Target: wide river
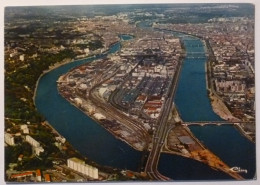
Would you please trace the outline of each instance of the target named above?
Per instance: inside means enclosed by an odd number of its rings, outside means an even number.
[[[171,32],[175,35],[181,37],[185,47],[187,55],[184,61],[175,98],[175,102],[183,120],[184,121],[214,121],[223,120],[213,112],[207,93],[206,85],[205,66],[206,59],[205,56],[205,48],[202,41],[198,38],[178,33]],[[233,126],[228,125],[218,126],[209,125],[211,126],[191,126],[189,127],[195,136],[208,148],[218,156],[227,164],[232,167],[237,166],[248,170],[248,174],[240,174],[245,178],[250,179],[254,177],[256,169],[256,163],[255,144],[250,141],[240,134],[240,132]],[[227,179],[226,175],[211,172],[209,173],[204,172],[205,167],[199,167],[196,162],[170,155],[165,154],[161,156],[159,163],[159,171],[163,174],[177,180],[190,179]],[[183,173],[177,173],[182,169]]]
[[[76,150],[90,159],[101,165],[114,167],[122,169],[127,169],[139,171],[141,159],[141,153],[133,149],[128,145],[115,137],[98,124],[59,95],[56,82],[60,76],[75,67],[83,64],[106,56],[107,54],[97,56],[88,59],[78,60],[61,66],[43,75],[39,81],[35,101],[38,110],[54,128],[70,142]],[[175,99],[178,108],[184,121],[192,121],[219,120],[220,118],[213,112],[208,98],[206,93],[205,76],[205,70],[204,65],[207,59],[185,59],[182,70]],[[246,139],[232,126],[195,126],[190,127],[192,131],[208,148],[214,152],[230,166],[239,166],[246,169],[250,172],[244,176],[247,178],[253,178],[255,170],[255,145]],[[231,179],[226,174],[216,171],[201,163],[179,156],[162,154],[159,163],[159,171],[163,174],[177,180],[221,179]],[[183,39],[187,53],[197,51],[205,52],[200,40],[196,38],[191,37],[188,39]],[[117,52],[121,47],[118,42],[110,48],[108,54]],[[132,37],[126,36],[122,37],[126,40]]]

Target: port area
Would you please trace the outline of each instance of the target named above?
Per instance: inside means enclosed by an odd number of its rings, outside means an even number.
[[[221,171],[229,175],[235,179],[238,180],[242,180],[244,179],[240,174],[239,176],[238,171],[232,170],[232,167],[231,167],[226,164],[218,157],[212,152],[203,145],[193,134],[188,127],[182,124],[183,123],[180,118],[178,114],[176,109],[175,108],[172,112],[172,117],[168,122],[169,128],[166,139],[165,143],[162,149],[162,152],[170,154],[178,155],[199,161],[211,167],[212,169]],[[177,123],[176,120],[180,120]]]
[[[159,118],[168,107],[171,91],[171,87],[177,79],[180,69],[183,51],[179,38],[176,38],[171,35],[161,35],[161,33],[151,33],[149,37],[143,34],[143,32],[138,32],[135,39],[123,42],[121,50],[117,53],[85,64],[75,68],[60,77],[57,82],[59,93],[72,104],[81,110],[97,122],[104,127],[116,137],[126,142],[137,150],[142,151],[150,148],[152,136],[159,127]]]
[[[229,175],[237,180],[243,180],[244,178],[235,171],[231,167],[226,164],[218,157],[204,146],[192,133],[188,127],[184,123],[178,113],[177,109],[174,105],[171,112],[170,112],[167,125],[168,125],[168,130],[166,138],[162,148],[161,152],[175,155],[179,155],[185,157],[201,162],[211,167],[212,169],[222,171]],[[93,104],[93,102],[87,100],[83,100],[82,104],[89,105],[84,108],[80,107],[75,103],[71,102],[74,106],[78,107],[82,111],[89,116],[94,120],[105,128],[118,139],[124,141],[137,150],[142,151],[145,149],[141,144],[145,145],[141,137],[135,137],[139,135],[133,132],[128,128],[118,122],[114,118],[115,114],[111,115],[107,112],[102,110],[97,104]],[[101,115],[107,115],[105,117]],[[151,148],[151,146],[147,149]]]
[[[128,43],[124,43],[124,47],[119,54],[115,55],[76,67],[60,77],[57,82],[59,93],[72,104],[98,123],[102,126],[117,138],[125,142],[135,149],[141,151],[151,151],[146,163],[144,172],[149,179],[162,180],[168,180],[157,171],[157,166],[161,152],[184,156],[204,163],[216,170],[223,171],[239,181],[244,178],[237,173],[231,170],[229,166],[202,145],[195,137],[181,119],[176,106],[173,102],[174,94],[182,62],[182,50],[180,40],[176,38],[169,37],[168,41],[158,35],[154,38],[144,38],[136,39]],[[135,48],[147,47],[152,44],[155,45],[165,45],[161,50],[154,50],[148,51],[143,48],[141,53]],[[172,43],[175,43],[174,48]]]

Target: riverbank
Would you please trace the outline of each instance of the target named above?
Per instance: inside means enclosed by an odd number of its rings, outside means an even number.
[[[214,112],[223,119],[225,120],[234,121],[239,121],[239,119],[235,118],[229,110],[224,103],[215,93],[212,89],[213,88],[209,74],[210,73],[209,64],[210,61],[206,61],[205,64],[205,74],[206,84],[206,88],[208,92],[208,96],[210,100],[211,105]],[[177,31],[166,29],[155,28],[155,29],[164,31],[184,34],[190,36],[194,38],[199,39],[202,41],[205,52],[207,51],[206,55],[210,55],[209,58],[213,58],[212,57],[210,54],[211,49],[209,43],[205,41],[203,37],[198,36],[191,33]]]
[[[162,152],[169,154],[182,156],[183,157],[198,161],[206,165],[215,170],[223,172],[237,180],[243,180],[244,178],[238,174],[232,171],[230,171],[231,167],[230,167],[212,152],[203,145],[193,134],[188,127],[180,125],[176,125],[170,130],[169,131],[167,135],[168,135]]]
[[[113,126],[111,129],[107,124],[112,121],[106,118],[98,119],[96,115],[103,115],[102,109],[101,111],[100,109],[91,102],[90,101],[86,101],[82,104],[88,105],[83,108],[74,103],[70,100],[65,97],[58,91],[61,96],[68,101],[71,105],[75,107],[82,112],[87,116],[92,119],[95,123],[101,126],[117,139],[125,143],[131,147],[132,148],[138,151],[143,151],[143,148],[138,147],[126,139],[123,138],[121,132],[122,134],[123,130],[115,132],[113,129]]]
[[[207,64],[211,62],[212,61],[206,61],[205,64],[205,73],[206,83],[206,87],[208,91],[208,94],[213,111],[223,119],[225,120],[232,121],[240,121],[238,118],[234,117],[222,100],[221,98],[217,96],[213,90],[212,84],[209,73],[210,73],[210,70],[207,68],[211,67]],[[200,36],[194,35],[191,33],[183,32],[166,29],[154,28],[156,29],[164,31],[169,31],[184,34],[188,35],[195,38],[201,39],[204,46],[204,48],[208,53],[210,59],[213,58],[211,51],[211,48],[209,44],[204,38]]]
[[[249,135],[253,133],[250,133],[246,132],[241,124],[242,124],[244,123],[239,123],[235,125],[235,126],[243,136],[244,136],[249,140],[254,143],[255,143],[255,138]]]
[[[33,97],[33,101],[35,105],[35,100],[36,94],[38,87],[39,82],[42,77],[43,76],[47,73],[63,65],[73,62],[75,60],[69,59],[63,59],[65,60],[56,63],[50,66],[49,65],[49,69],[43,71],[37,80],[35,87]]]
[[[131,179],[148,180],[141,173],[130,170],[124,170],[107,166],[103,166],[89,159],[85,156],[83,155],[77,150],[67,141],[65,139],[52,125],[50,125],[48,121],[45,121],[41,124],[43,125],[49,129],[51,129],[51,132],[55,135],[59,135],[60,139],[64,138],[64,143],[62,147],[60,147],[63,151],[67,153],[69,158],[75,157],[84,161],[88,164],[99,169],[99,180],[106,180],[110,181],[116,179],[113,179],[114,176],[118,176],[118,179],[122,178],[122,180],[126,179],[131,180]],[[67,167],[66,163],[67,161],[68,160],[64,159],[64,163],[58,165],[54,165],[54,169],[60,168],[63,167],[67,169],[64,171],[70,171],[71,169]],[[87,176],[81,176],[84,180],[88,181],[92,180]],[[82,175],[80,172],[78,175]]]
[[[176,120],[180,120],[178,112],[176,108],[177,107],[174,107],[170,115],[171,115],[169,125],[171,125],[169,131],[168,129],[167,135],[164,146],[162,152],[165,153],[173,155],[177,155],[194,160],[198,161],[204,164],[205,164],[211,168],[218,171],[221,171],[234,178],[238,180],[243,180],[243,177],[229,170],[231,168],[217,156],[203,145],[203,143],[197,138],[195,136],[188,127],[182,124],[184,122],[176,122]]]
[[[220,99],[209,90],[209,96],[211,103],[213,111],[223,119],[229,121],[233,122],[237,121],[241,121],[240,120],[232,115],[232,114],[226,106],[221,99]]]
[[[244,178],[237,173],[230,170],[232,168],[229,166],[224,162],[217,156],[203,145],[193,134],[188,127],[186,129],[189,133],[192,138],[201,146],[201,149],[198,149],[190,152],[191,154],[191,156],[189,158],[199,161],[209,166],[213,169],[217,170],[222,171],[237,180],[244,180]]]
[[[70,104],[74,106],[81,111],[86,115],[90,117],[94,122],[100,125],[105,129],[111,133],[114,137],[124,142],[130,146],[134,149],[138,151],[142,151],[143,150],[139,148],[134,145],[121,137],[120,134],[121,133],[116,133],[111,129],[107,128],[103,122],[104,121],[107,119],[101,120],[100,120],[94,117],[95,114],[90,114],[91,110],[85,110],[69,100],[67,100]],[[95,58],[95,55],[91,55],[86,58],[79,59],[75,60],[69,59],[64,59],[63,61],[59,62],[56,63],[50,66],[49,65],[49,69],[43,71],[41,75],[39,77],[36,83],[36,86],[34,91],[33,100],[33,101],[35,105],[35,101],[36,93],[40,79],[46,74],[52,71],[53,70],[58,68],[69,63],[76,62],[80,60],[86,60],[94,56]],[[46,121],[46,123],[53,131],[55,133],[62,137],[64,137],[60,134]],[[90,105],[91,109],[97,110],[98,108],[99,107],[95,107],[91,102],[88,102],[84,104],[86,104]],[[108,54],[109,50],[110,49],[107,49],[102,53],[99,55],[104,55]],[[108,47],[110,48],[117,44],[118,42],[114,43],[113,43]],[[58,80],[57,83],[61,79],[62,75]],[[123,40],[124,42],[124,39],[120,37],[122,41]],[[61,96],[63,95],[59,93]],[[64,97],[63,97],[63,98],[67,99]],[[98,113],[98,112],[99,111],[95,112]]]
[[[241,120],[233,116],[232,114],[222,100],[215,92],[212,86],[212,82],[210,78],[211,69],[210,68],[210,63],[208,63],[212,61],[209,61],[205,63],[205,67],[206,75],[205,74],[206,80],[206,85],[208,93],[208,95],[210,99],[213,111],[223,119],[229,121],[236,122],[240,122]],[[241,123],[239,123],[234,126],[239,130],[239,131],[242,135],[252,142],[255,142],[254,136],[250,136],[251,133],[246,132],[244,128],[242,127]],[[210,47],[208,42],[206,42],[207,48],[208,52],[209,50],[208,46],[209,47]]]
[[[52,111],[55,110],[61,109],[70,111],[69,112],[69,114],[73,115],[72,118],[73,117],[70,123],[66,121],[68,118],[64,115],[67,114],[66,111],[62,111],[65,112],[63,115],[61,111],[55,111],[56,116],[57,114],[65,118],[63,119],[57,119],[57,123],[63,126],[60,127],[62,127],[61,131],[59,127],[60,126],[54,125],[61,133],[67,137],[70,134],[74,135],[72,136],[74,139],[78,135],[91,135],[91,137],[84,137],[78,138],[73,142],[73,140],[69,140],[73,143],[73,146],[78,149],[84,154],[91,157],[87,152],[91,150],[95,149],[94,155],[99,155],[103,153],[103,151],[108,151],[106,155],[108,155],[114,151],[119,152],[112,147],[111,148],[109,144],[111,140],[109,138],[113,137],[113,135],[109,134],[110,133],[101,131],[106,134],[103,135],[111,135],[111,137],[109,136],[108,138],[100,134],[101,132],[96,132],[94,131],[97,129],[96,126],[90,128],[88,127],[85,129],[84,125],[100,125],[98,124],[93,124],[94,121],[83,118],[84,115],[80,114],[73,114],[71,113],[75,110],[74,106],[70,106],[68,103],[68,107],[66,107],[61,104],[60,104],[56,107],[50,104],[51,107],[53,107]],[[114,155],[104,159],[102,157],[102,160],[106,161],[112,160],[123,161],[121,158],[114,154],[112,154]],[[62,99],[62,102],[66,101],[60,96],[53,96],[55,97],[51,99],[57,103],[58,99]],[[101,139],[105,138],[105,142],[109,147],[105,147],[102,145],[100,145],[99,140],[103,140]],[[127,157],[127,161],[131,161],[131,163],[133,163],[129,154]],[[104,164],[101,160],[101,162],[95,158],[94,159],[93,157],[94,161],[98,161],[99,164]],[[85,145],[77,145],[77,143],[81,142],[84,141]],[[120,152],[123,156],[124,155],[125,151],[120,149],[119,154]],[[46,83],[43,87],[47,87],[50,83]],[[92,140],[94,144],[88,143],[89,140]],[[114,166],[107,163],[104,165]],[[117,143],[116,139],[111,141]],[[102,150],[97,149],[99,145],[101,149]],[[98,134],[99,138],[94,136]],[[56,91],[56,85],[53,89],[55,88],[55,93]],[[76,123],[80,122],[83,124],[78,124]],[[91,133],[87,133],[89,129]],[[83,147],[85,151],[81,151]],[[121,169],[127,168],[123,166]],[[59,73],[59,77],[61,75],[60,71]],[[53,75],[51,79],[55,79],[53,77]],[[45,105],[45,102],[41,103]],[[101,129],[99,130],[104,130],[99,126]],[[52,82],[51,84],[56,84]],[[45,109],[49,109],[47,108],[45,107]],[[129,153],[127,149],[127,153]],[[63,73],[65,73],[64,70]],[[51,123],[53,123],[52,120]],[[64,128],[66,129],[62,130]],[[65,132],[68,131],[68,133]],[[67,101],[66,104],[67,106]],[[79,112],[81,111],[76,111]]]
[[[204,40],[203,40],[207,51],[209,52],[209,57],[208,61],[205,62],[205,70],[206,86],[208,93],[209,98],[212,106],[213,111],[223,119],[229,121],[240,121],[238,118],[234,117],[230,111],[222,100],[216,93],[214,89],[212,79],[210,78],[211,74],[211,63],[214,57],[212,51],[211,47],[209,44],[209,42],[207,42]]]
[[[53,70],[69,63],[76,62],[82,60],[86,60],[96,56],[95,52],[94,54],[89,55],[83,58],[72,59],[70,58],[65,59],[52,65],[50,65],[48,69],[43,71],[37,80],[35,87],[33,97],[33,101],[35,105],[35,99],[36,93],[38,86],[38,84],[40,80],[42,77],[43,76]],[[102,54],[106,55],[109,51],[109,49],[111,47],[119,42],[114,42],[116,43],[112,43],[109,47],[109,48],[107,48],[106,47]]]
[[[210,151],[206,149],[204,150],[200,150],[191,152],[191,158],[195,160],[197,160],[209,166],[213,169],[217,170],[222,171],[237,180],[244,180],[244,178],[237,173],[232,171],[230,167],[226,164],[218,157]]]

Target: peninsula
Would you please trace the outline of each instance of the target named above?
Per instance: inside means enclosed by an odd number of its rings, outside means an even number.
[[[149,4],[143,5],[46,6],[32,7],[6,7],[4,27],[5,123],[4,137],[5,145],[5,180],[9,182],[70,182],[140,180],[144,181],[199,180],[232,180],[254,179],[256,170],[255,139],[255,93],[254,6],[250,4]]]

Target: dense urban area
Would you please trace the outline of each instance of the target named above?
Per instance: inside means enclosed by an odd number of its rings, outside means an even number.
[[[157,166],[161,152],[187,157],[206,164],[212,168],[223,172],[238,180],[242,180],[241,171],[228,165],[199,141],[189,129],[189,123],[183,121],[174,102],[174,98],[186,51],[182,39],[162,30],[185,33],[203,40],[207,60],[206,69],[207,90],[214,112],[226,122],[233,124],[249,141],[255,142],[255,97],[254,18],[243,5],[211,4],[200,6],[196,5],[192,8],[188,5],[178,6],[154,5],[108,6],[34,7],[5,7],[4,39],[5,89],[5,179],[9,182],[70,182],[136,180],[171,180],[158,172]],[[106,56],[71,69],[56,81],[59,94],[107,130],[115,137],[125,142],[136,150],[143,152],[145,161],[139,172],[99,165],[80,153],[46,119],[36,108],[35,99],[39,79],[48,72],[61,66],[89,57],[94,57],[105,54]],[[116,43],[120,43],[120,50],[112,55],[108,52]],[[149,25],[149,29],[139,26],[144,23]]]
[[[208,66],[208,83],[209,93],[213,108],[216,113],[220,115],[223,119],[233,121],[239,121],[246,122],[239,125],[245,130],[252,139],[254,139],[255,127],[255,88],[254,39],[254,21],[247,18],[239,17],[234,18],[214,18],[209,20],[209,23],[199,24],[157,24],[153,27],[164,29],[185,32],[189,34],[192,34],[204,39],[207,43],[209,47],[208,55],[210,56]],[[252,124],[248,124],[248,122],[252,122]]]

